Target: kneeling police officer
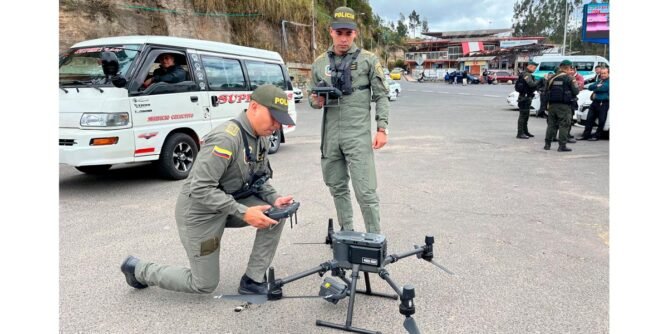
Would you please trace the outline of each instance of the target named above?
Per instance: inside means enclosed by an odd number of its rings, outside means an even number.
[[[288,113],[287,96],[284,91],[274,85],[262,85],[252,93],[248,109],[234,119],[221,124],[204,137],[204,143],[191,172],[183,186],[176,203],[175,216],[180,238],[189,260],[191,268],[156,264],[130,256],[120,265],[129,286],[140,289],[155,285],[168,290],[192,293],[211,293],[216,289],[220,278],[219,257],[221,237],[225,228],[252,226],[257,229],[254,243],[246,271],[240,281],[239,294],[266,294],[265,271],[270,265],[276,251],[285,220],[277,222],[263,214],[272,206],[281,207],[292,203],[292,196],[281,197],[267,181],[273,175],[268,159],[269,135],[280,128],[282,124],[295,125]]]

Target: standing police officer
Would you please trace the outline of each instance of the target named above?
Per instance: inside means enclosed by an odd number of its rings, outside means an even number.
[[[308,91],[324,83],[338,88],[344,95],[324,107],[325,98],[311,93],[310,106],[318,110],[324,106],[321,135],[321,164],[324,180],[334,200],[339,224],[343,230],[353,230],[353,211],[348,183],[351,178],[356,197],[361,209],[367,233],[380,233],[379,199],[376,192],[376,176],[373,149],[381,149],[387,143],[389,104],[387,97],[390,88],[386,85],[382,68],[377,58],[373,53],[358,48],[354,42],[357,32],[354,10],[347,7],[338,7],[335,12],[329,31],[334,43],[320,56],[312,64],[312,75]],[[371,102],[376,102],[376,114],[375,118],[377,125],[373,142],[370,133],[371,121],[370,116]]]
[[[216,288],[220,279],[219,257],[221,236],[226,227],[236,228],[251,225],[257,229],[255,240],[246,271],[240,282],[239,294],[267,294],[267,288],[263,277],[276,252],[285,219],[277,222],[262,214],[272,206],[279,207],[292,203],[292,196],[281,197],[267,181],[273,175],[268,159],[268,136],[284,124],[295,125],[288,113],[287,96],[283,90],[273,85],[264,85],[257,88],[251,96],[248,109],[235,119],[221,124],[204,137],[204,143],[191,172],[183,186],[176,203],[175,216],[180,238],[189,260],[191,269],[176,266],[162,265],[140,260],[130,255],[121,266],[121,270],[125,275],[127,283],[134,288],[140,289],[155,285],[168,290],[193,293],[212,293]]]
[[[537,80],[535,80],[532,74],[538,65],[539,64],[532,60],[528,62],[527,70],[528,71],[521,73],[516,84],[516,88],[520,93],[518,97],[519,115],[517,129],[517,134],[516,138],[521,139],[527,139],[535,136],[528,132],[528,122],[530,114],[530,110],[534,95],[539,85]]]
[[[550,150],[552,138],[556,135],[558,129],[559,138],[558,136],[559,146],[558,151],[563,152],[573,151],[566,146],[568,139],[568,133],[572,117],[571,110],[572,99],[578,95],[578,88],[572,77],[568,74],[572,66],[571,60],[563,60],[560,64],[557,73],[547,82],[546,89],[546,93],[548,100],[548,125],[546,133],[544,150]]]

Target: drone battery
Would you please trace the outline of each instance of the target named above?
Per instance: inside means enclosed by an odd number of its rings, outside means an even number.
[[[324,281],[320,287],[319,296],[324,297],[324,299],[335,304],[341,299],[347,297],[347,285],[343,283],[338,281],[331,277],[326,277]]]
[[[341,231],[333,234],[332,239],[334,257],[338,262],[340,267],[347,269],[351,269],[353,264],[359,264],[362,271],[377,272],[382,267],[386,252],[387,245],[385,236],[378,234],[349,231]]]

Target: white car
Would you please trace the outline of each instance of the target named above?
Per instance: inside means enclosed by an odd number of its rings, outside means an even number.
[[[576,120],[578,124],[585,125],[588,114],[592,101],[590,100],[585,103],[579,106],[578,110],[576,112],[574,117]],[[608,115],[604,126],[604,131],[609,131],[610,127],[610,115],[608,111]]]
[[[401,91],[401,87],[400,83],[396,81],[391,79],[390,75],[385,75],[386,80],[390,89],[390,91],[394,91],[397,97],[400,95]]]
[[[578,110],[582,108],[583,105],[587,104],[591,104],[591,91],[585,89],[578,93]],[[519,96],[519,92],[513,91],[507,95],[506,101],[509,105],[514,108],[519,108],[517,100]],[[536,115],[536,111],[540,109],[540,93],[536,92],[532,101],[530,111],[530,115]],[[576,119],[575,114],[573,119]]]
[[[303,98],[303,94],[301,89],[296,87],[293,87],[293,96],[295,103],[300,103]]]

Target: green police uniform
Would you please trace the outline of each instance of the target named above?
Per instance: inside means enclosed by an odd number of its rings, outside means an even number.
[[[190,174],[186,180],[178,197],[175,212],[176,221],[180,238],[188,257],[191,268],[155,264],[151,262],[139,261],[135,268],[135,276],[139,282],[150,286],[155,285],[168,290],[195,293],[212,293],[218,285],[220,274],[219,261],[220,243],[223,232],[228,227],[234,228],[250,226],[242,219],[248,207],[262,205],[272,205],[280,197],[270,184],[265,183],[253,194],[247,197],[235,199],[233,194],[239,190],[256,175],[272,173],[268,158],[269,141],[267,137],[259,137],[255,135],[247,115],[243,112],[235,119],[242,127],[232,121],[228,121],[218,126],[203,138],[204,142]],[[271,228],[257,230],[253,247],[245,274],[255,282],[262,282],[266,271],[275,255],[285,220],[282,220]],[[249,150],[247,155],[242,132],[246,134]]]
[[[520,80],[524,87],[523,92],[520,92],[518,99],[519,115],[517,127],[517,138],[526,138],[533,137],[528,130],[528,120],[529,120],[531,104],[533,100],[535,91],[538,89],[539,84],[530,71],[526,71],[520,75],[519,81]],[[536,65],[538,64],[530,60],[529,65]]]
[[[380,233],[379,200],[376,191],[376,176],[371,133],[371,102],[376,102],[376,117],[377,127],[387,129],[388,124],[389,104],[387,97],[389,90],[380,64],[375,54],[361,49],[358,56],[350,65],[350,71],[352,78],[352,93],[341,97],[338,102],[329,100],[330,106],[324,108],[321,132],[321,164],[324,181],[333,197],[339,223],[344,230],[353,230],[353,211],[348,183],[351,178],[356,197],[361,209],[367,233]],[[331,45],[327,52],[319,56],[312,65],[312,75],[309,87],[310,92],[320,81],[325,81],[328,85],[332,85],[329,54],[335,54]],[[346,57],[352,57],[359,49],[353,43],[346,55],[340,56],[334,55],[335,62],[338,66]],[[309,98],[312,107],[317,108],[312,102]]]
[[[577,96],[578,92],[578,88],[571,77],[565,72],[559,70],[548,82],[546,88],[546,93],[549,100],[547,109],[548,111],[548,126],[546,131],[545,144],[545,149],[549,150],[551,145],[551,141],[558,132],[559,151],[571,151],[566,146],[568,139],[568,132],[571,122],[571,98]],[[554,101],[554,89],[559,86],[563,87],[562,88],[564,99],[560,101]],[[569,62],[564,61],[565,63],[570,65]],[[566,100],[569,93],[570,97]]]

